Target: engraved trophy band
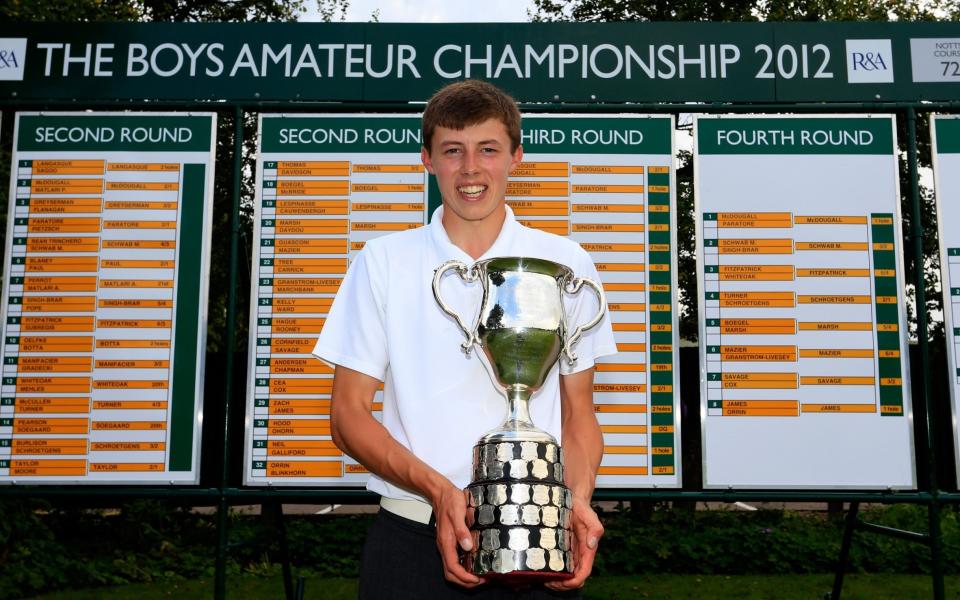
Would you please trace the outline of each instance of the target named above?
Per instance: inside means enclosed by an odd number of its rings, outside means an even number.
[[[531,423],[528,404],[561,356],[571,364],[577,359],[573,349],[584,332],[599,324],[607,309],[602,287],[591,279],[575,277],[570,268],[548,260],[523,257],[499,257],[478,262],[470,266],[458,261],[448,261],[434,271],[433,294],[441,309],[455,320],[467,339],[461,346],[467,354],[475,347],[497,390],[507,398],[507,418],[502,425],[484,435],[474,446],[472,480],[468,490],[468,515],[474,548],[463,557],[465,569],[479,576],[511,582],[564,579],[573,575],[573,554],[570,520],[572,494],[564,484],[563,453],[555,437]],[[440,291],[441,278],[452,270],[466,283],[480,282],[483,293],[479,314],[471,327],[443,301]],[[570,333],[562,297],[577,294],[585,286],[593,290],[598,300],[598,313]]]

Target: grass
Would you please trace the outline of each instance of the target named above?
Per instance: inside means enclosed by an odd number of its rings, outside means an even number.
[[[815,575],[751,576],[722,576],[684,575],[598,577],[590,580],[583,595],[588,600],[728,600],[819,600],[832,588],[832,574]],[[134,585],[54,593],[35,597],[39,600],[166,600],[172,598],[177,600],[210,599],[213,594],[213,583],[209,580],[175,582]],[[932,598],[932,585],[930,577],[921,575],[848,575],[843,589],[843,600],[900,600]],[[283,598],[283,583],[279,577],[265,578],[242,576],[228,579],[227,597],[248,600]],[[307,578],[304,597],[308,599],[343,600],[356,598],[356,580],[339,578]],[[960,599],[960,576],[948,576],[945,583],[948,598]]]

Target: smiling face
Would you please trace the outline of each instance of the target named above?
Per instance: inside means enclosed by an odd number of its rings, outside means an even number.
[[[422,149],[422,160],[429,172],[436,175],[444,206],[443,224],[451,236],[466,229],[478,228],[482,230],[493,228],[498,232],[504,217],[504,199],[509,174],[522,158],[522,147],[511,152],[511,142],[505,125],[497,119],[489,119],[481,123],[467,126],[460,130],[438,127],[434,131],[429,149]]]

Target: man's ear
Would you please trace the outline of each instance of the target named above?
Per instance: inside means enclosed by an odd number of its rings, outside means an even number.
[[[519,145],[513,153],[511,159],[511,164],[510,169],[511,173],[522,161],[523,155],[523,150],[522,145]]]
[[[424,145],[421,149],[421,159],[422,163],[430,174],[435,174],[434,171],[430,154]]]

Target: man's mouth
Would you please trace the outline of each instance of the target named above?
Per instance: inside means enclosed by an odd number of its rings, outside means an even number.
[[[470,199],[474,199],[479,198],[482,193],[488,188],[484,185],[467,185],[457,187],[457,191],[463,195]]]

